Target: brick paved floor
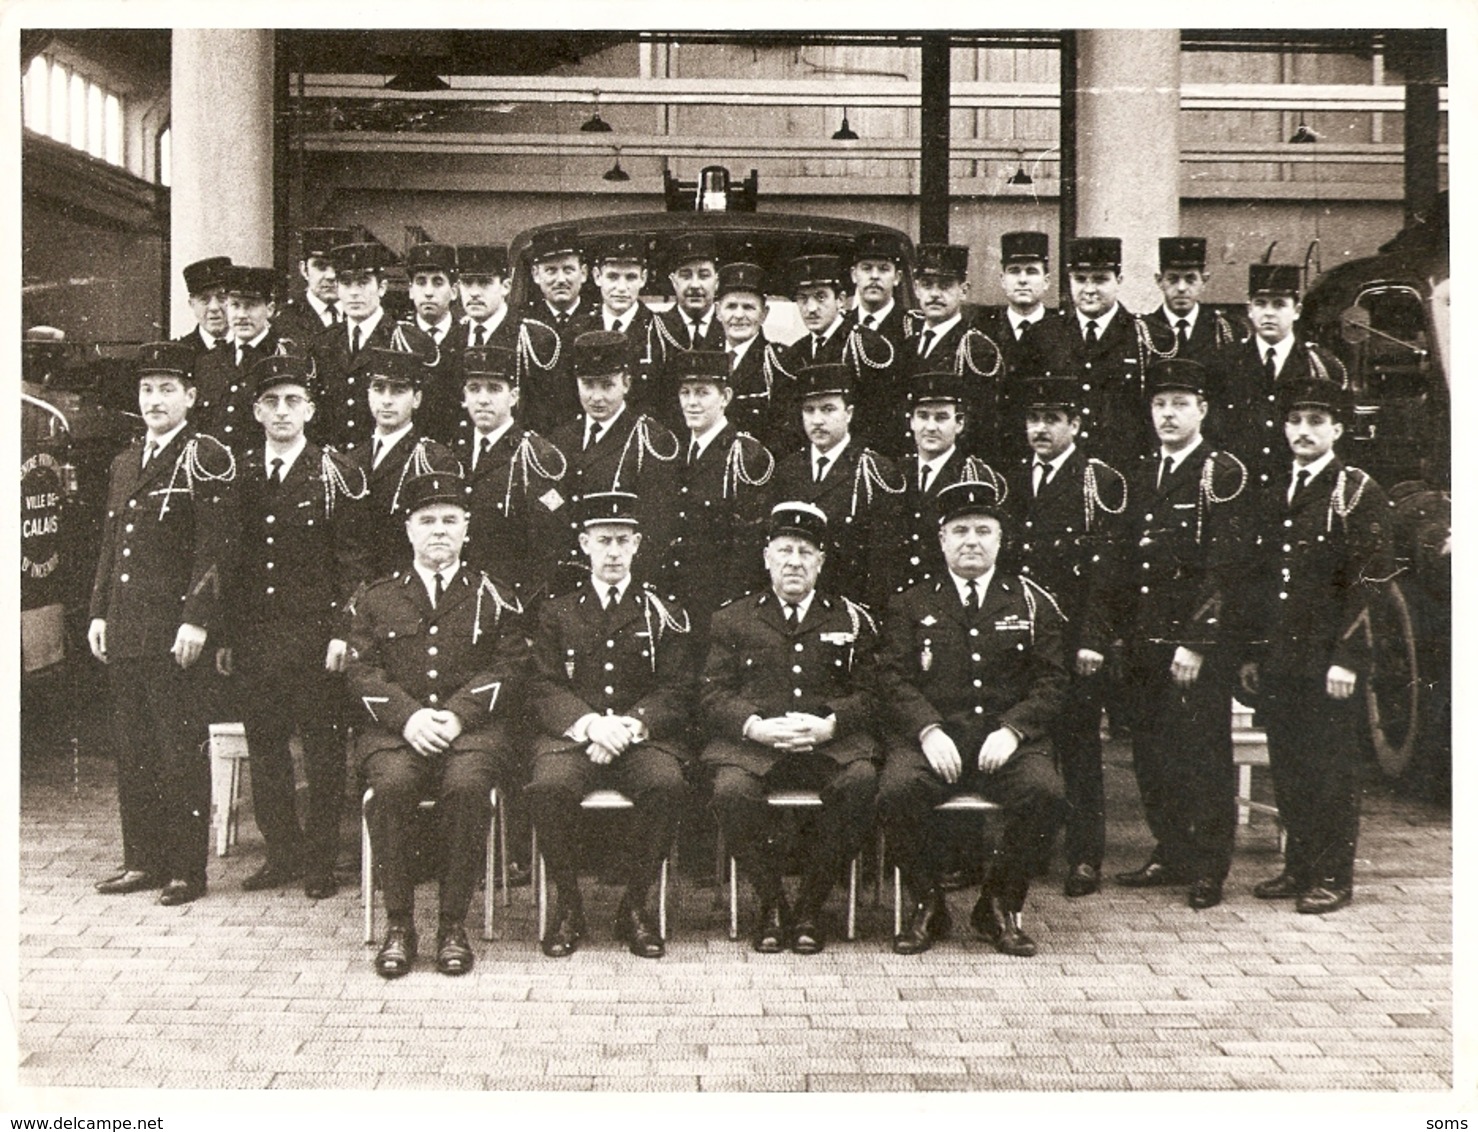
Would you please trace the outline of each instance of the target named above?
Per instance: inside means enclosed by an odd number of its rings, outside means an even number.
[[[23,763],[20,826],[18,1081],[21,1086],[705,1091],[1232,1090],[1448,1091],[1453,1083],[1451,968],[1451,821],[1445,809],[1403,799],[1372,783],[1366,804],[1354,905],[1328,918],[1295,915],[1288,904],[1252,900],[1249,886],[1278,868],[1276,829],[1264,818],[1243,829],[1225,903],[1201,914],[1186,908],[1181,891],[1107,890],[1075,902],[1060,895],[1060,872],[1032,892],[1025,922],[1042,947],[1035,960],[1006,959],[964,930],[919,959],[894,956],[887,947],[891,910],[863,903],[864,938],[809,959],[760,956],[726,938],[713,890],[680,878],[674,886],[670,956],[657,964],[631,958],[607,934],[617,892],[596,887],[586,895],[595,937],[569,961],[545,960],[536,950],[529,889],[515,890],[501,940],[479,945],[476,971],[456,981],[426,967],[392,984],[374,976],[362,938],[357,888],[315,905],[295,890],[246,895],[239,883],[260,862],[260,843],[248,813],[241,845],[225,860],[211,859],[209,896],[188,908],[160,908],[149,894],[102,899],[91,884],[120,858],[111,763],[84,756],[75,796],[69,759],[46,755]],[[1138,865],[1148,848],[1125,751],[1115,743],[1109,757],[1109,871]],[[972,892],[952,896],[956,925],[966,925]]]

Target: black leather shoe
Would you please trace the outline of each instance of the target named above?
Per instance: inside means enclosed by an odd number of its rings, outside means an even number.
[[[417,954],[417,937],[413,928],[391,926],[388,930],[385,939],[374,960],[374,969],[382,978],[391,979],[402,977],[410,971]]]
[[[1252,891],[1255,898],[1267,900],[1299,897],[1310,887],[1285,871],[1278,875],[1255,885]]]
[[[778,904],[762,909],[760,924],[752,941],[753,950],[765,954],[778,954],[785,950],[789,942],[788,914],[784,904]]]
[[[1073,898],[1082,897],[1098,892],[1100,885],[1100,873],[1098,867],[1085,863],[1079,863],[1072,867],[1065,879],[1063,890],[1066,897]]]
[[[1298,895],[1296,910],[1304,914],[1323,914],[1333,912],[1349,904],[1352,899],[1352,885],[1334,886],[1327,884],[1319,884]]]
[[[902,933],[894,937],[892,948],[895,953],[902,955],[920,954],[931,948],[935,940],[947,937],[951,929],[951,920],[943,892],[935,888],[916,904]]]
[[[1215,906],[1221,902],[1223,897],[1223,883],[1218,879],[1203,877],[1196,880],[1189,890],[1187,902],[1191,908],[1199,910],[1208,909]]]
[[[1178,870],[1156,860],[1152,859],[1138,869],[1114,874],[1116,883],[1125,887],[1138,888],[1166,886],[1185,883],[1187,878]]]
[[[157,875],[140,870],[125,870],[96,882],[94,886],[96,893],[107,895],[122,895],[162,887],[163,881]]]
[[[798,915],[792,929],[790,944],[790,950],[796,954],[807,955],[820,953],[825,948],[825,939],[816,919],[809,915]]]
[[[1015,957],[1031,957],[1037,953],[1037,944],[1018,926],[1016,916],[1004,910],[996,897],[983,894],[972,909],[971,924],[979,934],[993,944],[999,952]]]
[[[314,900],[327,899],[337,894],[339,888],[336,877],[331,873],[311,873],[306,876],[304,883],[304,891],[306,896]]]
[[[456,976],[469,972],[475,963],[464,925],[443,926],[438,933],[436,967],[439,972],[445,975]]]
[[[299,879],[302,875],[302,868],[298,865],[289,865],[268,861],[242,881],[243,891],[259,891],[283,886]]]
[[[158,899],[159,904],[165,906],[178,906],[193,902],[204,895],[206,887],[204,882],[192,882],[173,878],[164,886]]]
[[[573,954],[578,948],[585,931],[585,923],[582,909],[561,907],[556,910],[553,928],[540,943],[544,956],[555,958],[566,957]]]
[[[622,907],[618,912],[615,927],[616,936],[626,943],[631,954],[640,958],[655,959],[663,957],[665,953],[665,944],[652,918],[643,907]]]

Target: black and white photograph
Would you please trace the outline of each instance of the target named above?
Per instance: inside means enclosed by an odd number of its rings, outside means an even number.
[[[1454,752],[1453,439],[1472,336],[1451,309],[1451,235],[1469,247],[1477,13],[1460,3],[1286,5],[1226,27],[1178,5],[1041,8],[1042,29],[999,6],[674,8],[572,1],[559,7],[267,4],[237,11],[74,2],[6,6],[7,241],[18,264],[4,336],[20,375],[19,656],[4,914],[12,1064],[0,1074],[11,1129],[161,1129],[437,1119],[844,1120],[865,1128],[959,1119],[1224,1127],[1466,1128],[1478,1115],[1472,1021],[1453,960],[1467,905],[1452,813],[1474,784]]]

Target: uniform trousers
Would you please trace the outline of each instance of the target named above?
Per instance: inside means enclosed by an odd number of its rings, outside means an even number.
[[[442,926],[462,925],[482,864],[490,812],[489,793],[508,755],[505,745],[464,749],[454,744],[451,749],[426,758],[407,746],[376,751],[367,756],[364,768],[366,784],[375,790],[368,816],[374,861],[384,895],[387,917],[392,926],[411,927],[414,908],[414,879],[411,866],[416,841],[414,815],[421,800],[436,799],[436,817],[444,852],[443,869],[439,889],[439,915]]]
[[[814,917],[825,903],[843,865],[859,851],[871,828],[877,780],[876,765],[863,758],[840,765],[822,752],[782,753],[765,774],[731,764],[714,766],[713,806],[727,846],[753,885],[761,903],[770,908],[782,903],[782,859],[771,828],[774,816],[765,800],[770,792],[785,790],[817,790],[823,803],[811,831],[812,840],[803,871],[796,904],[797,913]]]
[[[533,756],[531,780],[524,791],[540,842],[540,848],[561,901],[578,901],[578,826],[581,798],[594,789],[616,789],[633,801],[633,833],[626,878],[628,901],[640,904],[660,872],[661,863],[670,850],[687,793],[681,763],[670,751],[645,744],[634,744],[608,765],[597,765],[590,760],[583,743],[566,749],[538,753]]]
[[[938,885],[943,862],[939,827],[931,827],[931,813],[936,805],[958,793],[975,792],[1004,808],[1006,820],[996,852],[987,865],[983,887],[997,895],[1006,911],[1021,911],[1027,893],[1034,858],[1041,839],[1049,835],[1058,821],[1063,801],[1063,785],[1054,766],[1049,745],[1045,742],[1023,743],[1009,761],[991,773],[978,769],[979,741],[971,747],[968,742],[959,746],[964,766],[957,784],[946,783],[930,766],[916,743],[890,748],[880,779],[877,807],[892,855],[910,892],[918,900]]]
[[[271,657],[246,654],[236,664],[242,688],[243,724],[251,762],[251,779],[255,820],[265,842],[268,863],[285,866],[301,864],[309,874],[332,875],[338,856],[340,822],[346,775],[346,755],[341,723],[346,693],[343,676],[325,670],[321,659],[275,666]],[[308,794],[305,828],[300,827],[296,807],[295,774],[288,741],[295,727],[301,737]]]
[[[1101,669],[1098,673],[1085,677],[1074,672],[1070,678],[1062,710],[1051,730],[1065,797],[1065,825],[1064,848],[1069,868],[1082,863],[1101,868],[1105,846],[1105,799],[1100,729],[1107,676]]]
[[[1276,803],[1287,834],[1285,866],[1288,873],[1306,886],[1321,884],[1341,889],[1352,884],[1359,817],[1359,790],[1357,774],[1357,720],[1364,701],[1360,690],[1344,701],[1327,696],[1324,679],[1292,676],[1273,679],[1266,673],[1259,708],[1266,730]]]
[[[1231,742],[1231,676],[1222,657],[1214,650],[1207,653],[1195,684],[1188,688],[1177,687],[1169,673],[1174,647],[1145,646],[1133,653],[1127,681],[1131,700],[1134,769],[1149,830],[1157,845],[1152,858],[1193,879],[1225,880],[1230,867],[1236,828],[1236,775]]]
[[[124,867],[204,886],[209,837],[210,773],[202,689],[211,669],[204,651],[192,666],[182,670],[168,653],[159,658],[113,658],[108,665],[114,739],[117,751],[118,793],[124,851]]]

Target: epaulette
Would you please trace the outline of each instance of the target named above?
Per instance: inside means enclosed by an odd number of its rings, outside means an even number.
[[[1031,590],[1035,590],[1050,603],[1054,610],[1065,623],[1069,620],[1063,611],[1054,595],[1048,590],[1025,575],[1018,575],[1019,580],[1023,583],[1023,594],[1027,599],[1034,621],[1035,617],[1034,601],[1030,597]]]
[[[976,376],[983,378],[992,378],[1000,375],[1004,369],[1004,356],[998,344],[987,333],[972,325],[963,335],[957,353],[956,369],[962,377],[966,369]],[[975,356],[975,341],[983,341],[988,344],[994,356],[987,367]]]
[[[871,633],[876,636],[878,632],[877,622],[867,607],[842,595],[838,595],[838,598],[851,620],[854,634],[859,633],[862,622],[865,621]]]
[[[1109,464],[1095,457],[1089,456],[1084,464],[1084,487],[1086,518],[1090,527],[1094,508],[1107,514],[1116,515],[1123,513],[1127,506],[1128,490],[1127,481],[1123,474]],[[1111,480],[1117,481],[1117,507],[1104,498],[1102,473],[1107,473]]]
[[[211,478],[230,479],[234,477],[234,458],[232,452],[214,436],[208,433],[196,432],[192,442],[195,446],[194,457],[200,469]]]

